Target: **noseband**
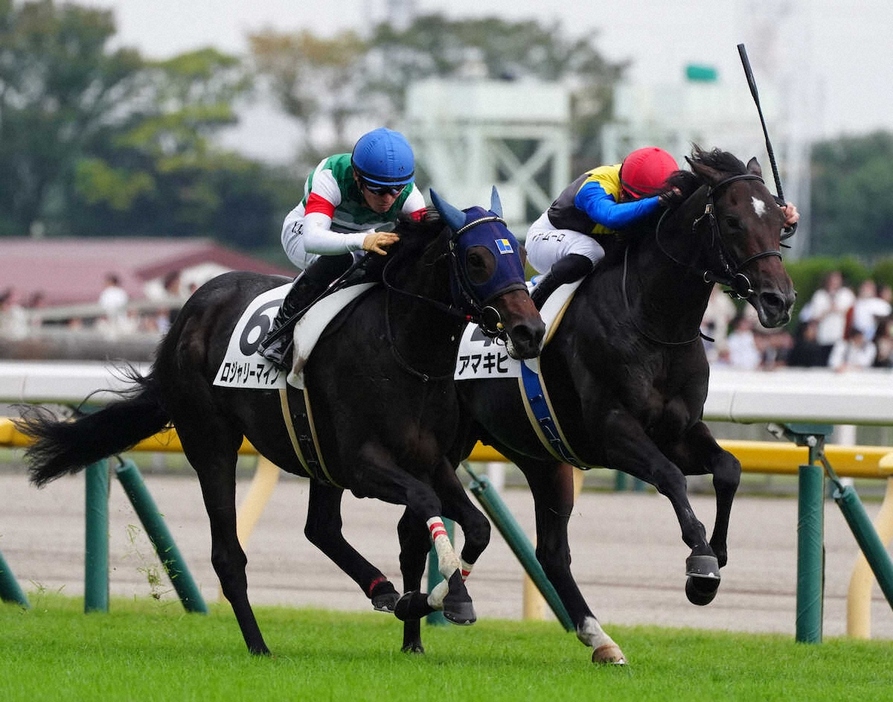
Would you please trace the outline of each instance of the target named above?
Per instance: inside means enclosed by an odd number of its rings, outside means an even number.
[[[692,222],[692,235],[705,218],[711,234],[711,248],[716,247],[718,252],[720,272],[705,269],[699,272],[699,276],[708,284],[718,283],[731,289],[727,292],[735,298],[743,300],[751,297],[755,292],[750,278],[742,272],[750,264],[760,259],[773,256],[782,257],[780,250],[768,250],[757,253],[734,265],[729,252],[723,241],[715,213],[714,197],[717,191],[734,182],[745,180],[754,180],[764,183],[760,176],[753,174],[738,174],[727,178],[707,189],[705,212]],[[656,237],[659,248],[669,258],[679,265],[689,269],[694,267],[676,259],[664,246],[660,239],[661,226],[669,209],[661,217],[656,229]]]

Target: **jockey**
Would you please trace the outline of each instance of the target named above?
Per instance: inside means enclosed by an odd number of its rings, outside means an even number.
[[[324,159],[309,176],[305,184],[303,200],[285,217],[281,238],[287,256],[303,273],[297,277],[282,303],[271,328],[259,347],[260,355],[286,370],[286,356],[292,341],[290,332],[281,330],[293,326],[300,314],[325,292],[330,283],[343,275],[366,251],[385,256],[388,248],[400,238],[393,232],[376,230],[393,224],[401,213],[421,218],[426,206],[422,194],[414,185],[414,154],[406,138],[398,132],[381,127],[361,136],[351,154],[337,154]]]
[[[598,167],[583,174],[566,187],[545,213],[530,226],[525,244],[529,262],[539,273],[546,271],[534,289],[532,297],[538,308],[559,285],[575,281],[588,274],[605,253],[603,247],[594,237],[611,234],[640,222],[666,204],[664,194],[658,195],[668,177],[679,168],[672,155],[658,147],[645,147],[632,152],[619,164]]]
[[[595,237],[611,234],[639,223],[665,205],[672,192],[665,190],[668,177],[679,168],[675,160],[666,150],[651,146],[634,150],[619,164],[599,167],[582,174],[565,189],[545,212],[530,226],[525,243],[529,263],[539,273],[545,272],[530,295],[538,308],[558,286],[578,280],[592,271],[594,264],[604,256],[604,249]],[[788,203],[782,208],[786,218],[785,226],[790,227],[799,220],[799,213],[794,205]]]

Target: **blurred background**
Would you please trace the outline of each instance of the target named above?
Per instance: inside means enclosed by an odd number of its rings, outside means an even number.
[[[799,291],[798,313],[834,270],[852,291],[871,278],[880,294],[893,284],[893,101],[893,46],[881,33],[892,24],[893,8],[885,2],[690,0],[634,0],[614,6],[546,0],[528,4],[502,0],[331,0],[323,2],[208,0],[85,0],[78,2],[0,1],[0,356],[34,358],[89,353],[70,343],[34,344],[35,335],[102,329],[117,340],[145,333],[146,344],[125,354],[146,358],[174,312],[195,286],[231,267],[293,274],[278,242],[282,218],[301,198],[304,179],[321,157],[347,150],[368,129],[384,125],[406,132],[417,153],[419,186],[434,187],[462,208],[483,201],[497,184],[511,226],[519,237],[568,182],[585,169],[620,160],[629,150],[649,143],[669,149],[682,164],[693,143],[759,159],[770,182],[765,142],[735,45],[747,45],[787,199],[797,204],[803,220],[785,258]],[[123,314],[98,305],[112,275],[124,291],[104,295],[126,301]],[[765,342],[771,368],[784,362],[773,348],[792,344],[799,316],[783,344]],[[733,331],[733,317],[722,321],[722,334]]]

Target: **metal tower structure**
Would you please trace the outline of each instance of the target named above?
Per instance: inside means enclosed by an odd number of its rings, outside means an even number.
[[[497,186],[507,222],[517,236],[523,238],[528,224],[550,205],[555,196],[570,180],[570,94],[563,86],[535,81],[500,81],[481,79],[455,80],[430,79],[409,86],[404,130],[414,147],[418,165],[433,187],[459,208],[488,203],[492,186]]]

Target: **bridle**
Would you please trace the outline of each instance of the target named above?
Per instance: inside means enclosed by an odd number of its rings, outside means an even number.
[[[507,339],[507,332],[499,312],[496,308],[481,301],[464,267],[460,262],[460,237],[478,225],[493,222],[505,225],[505,221],[499,216],[491,215],[471,221],[452,233],[449,240],[448,251],[440,255],[435,261],[440,260],[445,256],[449,257],[454,301],[449,305],[438,300],[397,287],[389,278],[390,267],[398,257],[390,258],[383,268],[381,279],[386,292],[385,301],[385,317],[386,337],[395,359],[404,370],[425,382],[432,380],[444,380],[452,377],[452,372],[439,376],[431,376],[415,369],[403,358],[394,342],[389,310],[391,292],[418,300],[446,314],[461,320],[465,323],[476,323],[486,337],[506,343]]]
[[[655,235],[659,249],[673,262],[689,270],[696,270],[698,275],[708,284],[718,283],[731,289],[727,292],[736,299],[745,300],[751,297],[755,292],[751,280],[743,271],[752,263],[763,258],[775,256],[782,259],[781,250],[768,250],[757,253],[735,264],[720,234],[719,225],[716,218],[714,196],[719,190],[732,183],[744,180],[753,180],[765,183],[759,175],[747,173],[731,176],[708,188],[704,213],[695,219],[692,224],[692,234],[705,219],[709,227],[711,240],[710,246],[717,249],[720,270],[698,269],[692,265],[678,260],[667,250],[660,238],[662,224],[669,211],[663,213],[656,228]]]
[[[705,208],[703,213],[693,221],[691,230],[693,235],[701,223],[706,220],[710,230],[710,247],[717,250],[720,272],[703,268],[677,259],[667,248],[661,240],[661,232],[666,218],[671,211],[666,209],[662,214],[655,229],[655,240],[659,250],[671,261],[688,271],[694,273],[708,285],[718,283],[731,289],[727,291],[734,299],[745,300],[755,293],[751,280],[742,271],[752,263],[760,259],[772,256],[782,258],[780,250],[768,250],[757,253],[736,264],[733,263],[731,255],[723,241],[716,217],[714,196],[719,190],[732,183],[744,180],[764,181],[759,175],[747,173],[730,176],[711,187],[707,187]],[[656,338],[642,329],[631,309],[627,288],[629,245],[624,252],[622,280],[623,297],[630,318],[640,335],[655,343],[666,346],[682,346],[691,344],[702,338],[700,330],[692,337],[682,341],[668,341]]]

